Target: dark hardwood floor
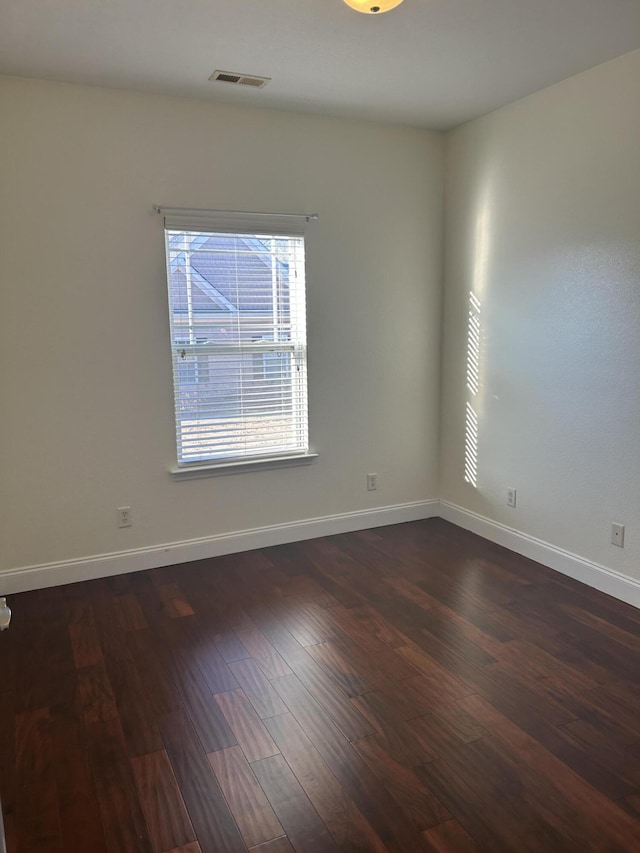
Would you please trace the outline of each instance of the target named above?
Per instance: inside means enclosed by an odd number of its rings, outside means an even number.
[[[36,851],[175,853],[283,853],[465,851],[640,851],[640,612],[438,519],[433,519],[13,596],[14,621],[0,640],[0,785],[9,853]]]

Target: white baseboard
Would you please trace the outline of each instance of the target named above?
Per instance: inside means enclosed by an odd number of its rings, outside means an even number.
[[[156,546],[93,556],[79,559],[10,569],[0,573],[0,595],[4,595],[170,565],[330,535],[429,518],[439,515],[440,504],[437,499],[396,505],[373,509],[302,520],[290,523],[238,531],[214,536],[169,543]]]
[[[440,516],[448,521],[636,607],[640,607],[640,583],[593,562],[446,501],[429,500],[309,519],[189,540],[71,560],[11,569],[0,573],[0,595],[4,595],[170,565],[325,536]]]
[[[448,521],[542,564],[561,573],[636,607],[640,607],[640,582],[634,580],[558,547],[445,501],[440,501],[440,516]]]

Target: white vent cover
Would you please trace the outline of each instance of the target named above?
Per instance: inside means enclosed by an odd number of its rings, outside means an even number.
[[[209,81],[217,82],[221,82],[257,88],[263,88],[269,82],[271,78],[225,71],[217,70],[209,77]]]

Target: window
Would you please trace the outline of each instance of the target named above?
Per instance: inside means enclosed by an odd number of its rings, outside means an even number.
[[[172,348],[178,466],[183,467],[261,460],[308,453],[305,299],[305,266],[304,235],[269,226],[280,223],[265,218],[266,226],[223,219],[195,223],[182,217],[165,217],[171,344]]]

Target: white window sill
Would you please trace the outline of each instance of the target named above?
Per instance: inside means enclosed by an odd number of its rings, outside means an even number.
[[[236,460],[228,462],[212,463],[196,463],[170,469],[170,474],[173,479],[178,480],[217,476],[270,469],[308,465],[312,463],[318,458],[318,453],[308,452],[301,454],[296,454],[250,459]]]

